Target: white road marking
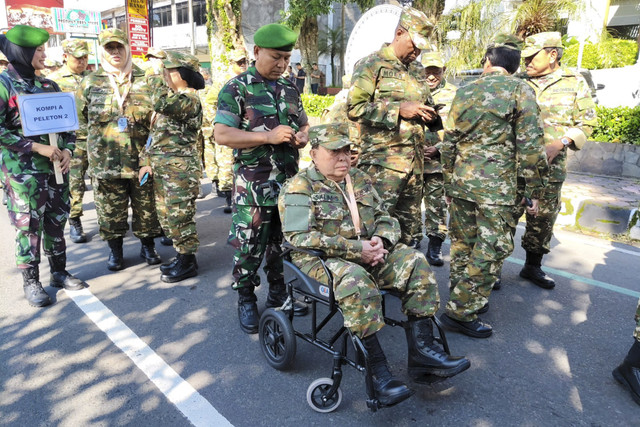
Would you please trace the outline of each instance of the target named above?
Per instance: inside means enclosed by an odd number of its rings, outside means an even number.
[[[64,291],[78,306],[110,340],[126,354],[134,363],[178,409],[195,426],[233,426],[230,422],[222,415],[186,381],[182,378],[143,341],[116,316],[88,289],[77,291]]]

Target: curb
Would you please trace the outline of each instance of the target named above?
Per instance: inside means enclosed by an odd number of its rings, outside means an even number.
[[[633,239],[640,240],[640,213],[637,208],[633,208],[626,206],[614,205],[600,202],[596,200],[588,198],[568,198],[562,197],[562,207],[557,219],[556,224],[563,226],[572,226],[584,231],[612,234],[623,234]]]

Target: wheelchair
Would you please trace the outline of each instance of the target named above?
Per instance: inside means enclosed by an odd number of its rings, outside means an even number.
[[[284,275],[288,296],[287,300],[282,307],[267,309],[262,313],[259,324],[259,336],[260,346],[269,365],[278,370],[287,370],[294,362],[296,351],[296,337],[332,355],[333,359],[331,378],[320,378],[310,383],[306,394],[307,402],[313,410],[322,413],[328,413],[337,409],[342,400],[341,382],[343,365],[348,365],[365,374],[367,406],[373,413],[384,406],[377,398],[365,348],[361,339],[354,335],[343,325],[332,335],[330,331],[322,335],[329,335],[328,339],[319,336],[333,318],[341,311],[334,296],[332,275],[325,263],[326,257],[323,251],[297,248],[285,242],[283,246]],[[320,261],[328,280],[328,285],[323,284],[307,276],[291,262],[290,254],[296,251],[314,256]],[[295,329],[292,301],[297,297],[301,297],[310,305],[311,325],[310,332],[303,332]],[[407,322],[391,319],[385,315],[385,296],[389,294],[394,295],[394,291],[380,290],[382,298],[382,310],[386,325],[407,327]],[[450,354],[449,347],[441,324],[434,315],[433,320],[439,333],[436,340],[443,348],[446,353]],[[320,314],[319,305],[328,307]],[[432,382],[439,381],[435,377]],[[350,356],[349,348],[353,349]]]

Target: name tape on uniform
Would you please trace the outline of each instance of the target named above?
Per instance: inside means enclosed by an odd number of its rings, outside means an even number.
[[[65,92],[30,94],[18,96],[18,105],[20,112],[23,132],[24,136],[30,136],[69,131],[74,131],[78,129],[79,125],[74,94]]]

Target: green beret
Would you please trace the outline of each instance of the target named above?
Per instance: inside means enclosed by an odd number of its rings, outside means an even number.
[[[21,47],[32,48],[38,47],[47,42],[49,38],[49,34],[46,30],[25,25],[16,25],[7,32],[6,35],[7,40]]]
[[[170,52],[166,52],[166,59],[163,60],[163,64],[165,68],[169,69],[183,67],[190,69],[195,72],[199,72],[199,60],[194,56],[189,54],[172,51],[168,51]]]
[[[349,133],[349,125],[346,123],[332,123],[311,127],[309,130],[309,139],[312,149],[321,146],[329,150],[336,150],[342,148],[351,144]]]
[[[273,23],[262,26],[258,29],[254,35],[254,42],[256,46],[263,48],[267,48],[284,51],[292,51],[297,40],[297,33],[285,26],[277,23]]]

